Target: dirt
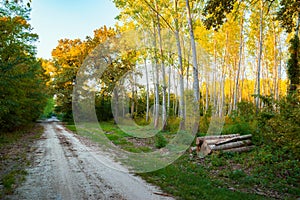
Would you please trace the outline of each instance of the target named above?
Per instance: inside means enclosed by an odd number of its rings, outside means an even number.
[[[131,200],[144,199],[148,200],[155,199],[174,199],[162,193],[159,189],[147,183],[140,178],[128,172],[125,167],[115,162],[101,151],[96,145],[81,138],[68,131],[60,124],[56,122],[50,123],[43,123],[45,131],[41,139],[36,142],[33,148],[36,150],[29,156],[33,156],[33,164],[27,170],[28,174],[24,183],[15,190],[14,194],[8,197],[8,199],[52,199],[59,200],[63,199],[67,200],[92,199],[114,199],[119,200],[126,199]],[[113,166],[113,168],[106,166],[109,161],[109,166]]]

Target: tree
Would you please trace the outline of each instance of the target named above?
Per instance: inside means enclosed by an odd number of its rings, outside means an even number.
[[[73,40],[65,39],[60,40],[58,45],[52,52],[53,62],[57,72],[53,82],[54,90],[55,90],[57,106],[56,107],[56,111],[59,113],[65,113],[64,120],[72,120],[72,97],[71,95],[73,91],[73,87],[75,83],[77,73],[85,57],[87,56],[88,50],[85,43],[78,39]]]
[[[297,54],[297,41],[299,25],[300,15],[299,6],[300,8],[300,2],[297,0],[279,0],[280,6],[276,14],[276,18],[286,30],[289,34],[295,27],[295,35],[291,42],[290,53],[291,51],[291,58],[288,65],[288,76],[291,82],[289,91],[292,92],[296,91],[296,87],[300,87],[298,81],[297,83],[297,78],[292,78],[299,76],[299,67],[296,54]],[[219,0],[209,0],[206,5],[203,13],[205,17],[204,23],[208,29],[212,28],[218,29],[226,20],[226,14],[233,12],[233,5],[240,0],[231,0],[227,1]],[[258,71],[256,89],[256,102],[257,108],[259,103],[260,88],[260,71]],[[276,2],[273,0],[265,0],[260,3],[266,5],[269,13],[270,7]],[[260,62],[261,60],[259,55],[258,64],[258,70],[260,70]],[[250,4],[254,4],[258,1],[250,1]],[[262,22],[260,19],[260,23],[262,26]],[[261,7],[261,12],[263,10]]]
[[[279,10],[277,14],[277,18],[280,22],[282,26],[283,27],[290,33],[295,28],[294,32],[295,30],[294,38],[290,40],[290,46],[289,50],[290,54],[290,58],[288,61],[288,76],[290,80],[290,84],[289,91],[291,93],[293,93],[300,89],[300,72],[299,55],[300,51],[299,42],[299,30],[300,16],[300,12],[299,8],[300,6],[300,2],[296,0],[281,0],[280,5],[281,5]]]
[[[258,112],[260,101],[260,95],[261,95],[260,91],[260,87],[261,65],[262,54],[263,42],[263,13],[264,1],[262,0],[260,0],[260,15],[259,26],[260,24],[259,33],[259,45],[258,60],[257,69],[256,86],[256,96],[255,101],[257,112]]]
[[[35,48],[32,44],[37,40],[38,36],[31,32],[32,28],[28,22],[29,18],[29,9],[21,4],[7,2],[4,6],[0,8],[0,92],[1,96],[0,105],[0,131],[13,129],[31,122],[37,119],[41,115],[47,100],[45,93],[45,83],[42,78],[43,71],[40,63],[35,56]]]
[[[300,91],[300,48],[299,37],[296,33],[293,38],[290,41],[290,49],[289,47],[290,58],[289,58],[287,66],[288,70],[288,76],[290,80],[289,94],[290,93],[294,93],[298,91]]]

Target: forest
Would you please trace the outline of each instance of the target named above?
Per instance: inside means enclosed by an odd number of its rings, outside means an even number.
[[[183,199],[210,198],[213,192],[204,193],[201,189],[213,191],[216,187],[223,188],[227,184],[236,186],[239,191],[261,195],[266,198],[293,199],[299,198],[300,158],[300,51],[299,37],[300,2],[296,0],[164,0],[111,0],[120,11],[115,27],[95,27],[94,34],[83,39],[74,39],[62,38],[54,46],[51,59],[37,58],[34,42],[39,39],[30,25],[30,3],[14,1],[2,1],[0,9],[0,129],[1,139],[6,133],[19,131],[37,120],[56,116],[65,123],[70,130],[77,130],[73,122],[94,121],[93,112],[105,132],[116,132],[108,137],[113,143],[130,152],[149,152],[151,148],[158,149],[164,148],[175,135],[187,132],[193,134],[188,146],[195,146],[195,137],[208,135],[251,134],[255,149],[244,153],[217,152],[203,159],[186,151],[174,164],[157,171],[138,174],[148,181],[162,187],[165,191]],[[158,134],[148,139],[133,139],[117,128],[117,124],[130,125],[131,122],[157,130]],[[230,198],[231,193],[216,189],[216,199]],[[133,146],[137,143],[143,143],[142,147]],[[197,182],[197,173],[203,180]],[[204,185],[205,180],[214,186]],[[260,197],[245,196],[250,199]],[[174,174],[178,175],[173,183]]]

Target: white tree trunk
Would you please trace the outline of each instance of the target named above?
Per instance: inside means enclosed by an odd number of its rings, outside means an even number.
[[[157,56],[157,51],[156,32],[155,22],[153,22],[154,34],[153,42],[154,54],[154,60],[155,76],[155,102],[154,111],[155,109],[154,116],[154,127],[157,128],[158,128],[159,124],[159,72]]]
[[[236,110],[237,101],[238,97],[239,85],[240,73],[242,60],[243,44],[243,36],[244,20],[244,13],[241,17],[241,25],[240,40],[239,53],[239,57],[238,68],[236,77],[235,90],[234,95],[233,110]]]
[[[184,90],[184,86],[183,69],[182,52],[180,40],[179,26],[178,21],[178,17],[176,17],[175,20],[175,37],[177,46],[177,50],[179,66],[179,72],[180,70],[179,77],[179,85],[180,91],[179,108],[180,112],[179,110],[181,120],[180,125],[180,129],[183,130],[185,129],[185,124],[186,116],[185,109]],[[174,3],[175,11],[177,14],[177,4],[178,0],[175,0]]]
[[[259,99],[260,91],[260,85],[261,67],[262,52],[263,38],[263,0],[261,0],[260,17],[260,29],[259,46],[258,61],[257,70],[256,87],[256,94],[257,96],[255,100],[256,108],[256,109],[257,114],[260,106],[260,97]]]
[[[167,90],[166,81],[165,67],[164,58],[163,44],[162,41],[161,30],[160,19],[158,13],[156,14],[157,22],[157,30],[159,42],[159,46],[161,59],[161,63],[162,77],[162,98],[162,123],[163,129],[165,129],[166,121],[167,121],[166,106],[166,88]],[[156,0],[155,2],[156,6],[156,10],[158,11],[158,8]]]
[[[198,70],[197,55],[195,39],[194,37],[194,33],[191,14],[190,10],[189,1],[190,0],[186,0],[186,3],[188,15],[188,23],[189,27],[190,39],[192,50],[193,71],[193,81],[194,99],[197,104],[199,100],[199,87]]]
[[[149,118],[149,79],[147,65],[147,59],[144,59],[144,64],[146,76],[146,122],[148,122]]]
[[[189,28],[191,47],[192,47],[193,73],[193,86],[194,96],[194,100],[195,106],[194,104],[195,113],[198,113],[199,107],[199,86],[198,69],[197,58],[196,45],[194,36],[194,32],[193,27],[191,14],[190,9],[189,0],[186,0],[187,14]],[[198,132],[199,127],[199,123],[197,122],[195,122],[193,130],[194,132]]]

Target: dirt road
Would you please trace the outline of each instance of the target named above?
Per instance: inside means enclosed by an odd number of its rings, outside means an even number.
[[[10,199],[53,199],[58,200],[103,199],[113,199],[120,200],[125,199],[132,200],[171,199],[171,198],[156,194],[161,192],[156,188],[148,184],[140,178],[124,171],[124,167],[108,158],[102,154],[99,148],[75,136],[58,123],[54,122],[52,123],[44,123],[45,132],[41,139],[36,144],[36,149],[34,152],[34,163],[28,170],[28,175],[24,184],[17,189],[15,193]],[[110,161],[110,166],[113,165],[114,169],[107,167],[104,163]],[[121,171],[115,169],[122,169]]]

